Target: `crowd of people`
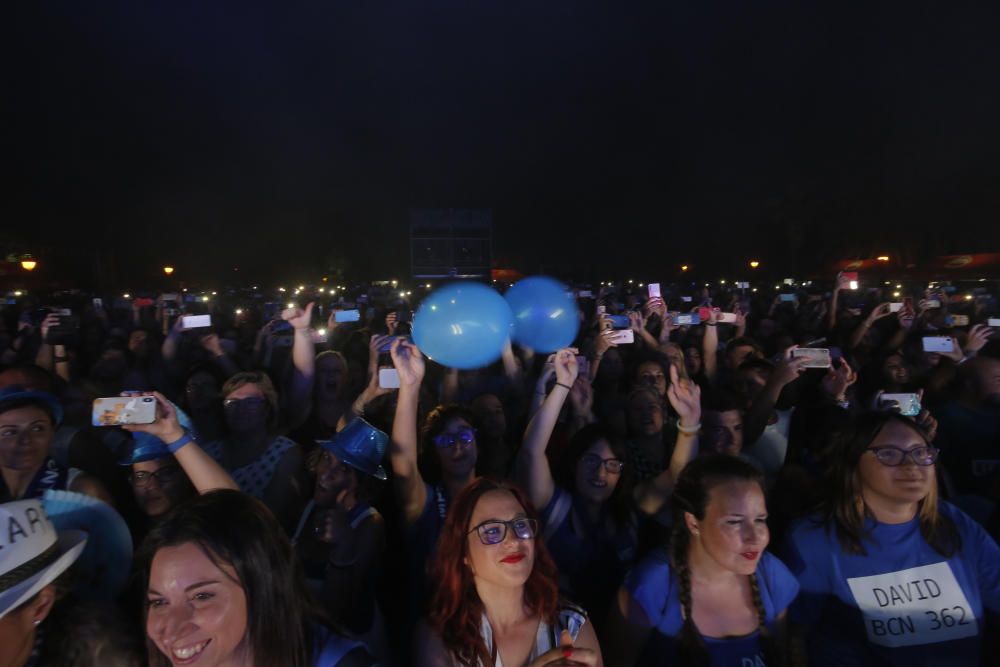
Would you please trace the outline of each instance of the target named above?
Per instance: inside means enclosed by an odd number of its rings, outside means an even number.
[[[608,286],[578,293],[579,331],[570,347],[544,353],[508,342],[496,363],[476,370],[449,369],[425,357],[410,335],[417,303],[359,293],[351,304],[305,288],[279,314],[261,302],[223,307],[223,298],[182,306],[166,298],[107,303],[76,293],[9,300],[0,316],[0,667],[183,665],[214,667],[312,667],[388,665],[427,667],[661,666],[987,665],[1000,642],[1000,336],[992,337],[1000,307],[988,290],[853,285],[845,275],[827,281],[758,291],[735,285]],[[115,398],[150,417],[120,426],[95,426],[94,400]],[[209,313],[211,326],[186,316]]]

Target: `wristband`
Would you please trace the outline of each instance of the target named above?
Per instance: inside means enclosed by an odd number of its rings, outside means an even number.
[[[185,431],[184,435],[179,439],[171,443],[166,443],[166,445],[171,454],[176,454],[177,451],[187,444],[194,440],[193,435],[189,432]]]
[[[697,434],[700,430],[703,424],[699,423],[693,426],[684,426],[679,423],[677,425],[677,429],[680,433],[688,435]]]
[[[571,390],[571,386],[564,384],[565,383],[556,382],[555,385],[558,386],[566,388],[567,390]]]

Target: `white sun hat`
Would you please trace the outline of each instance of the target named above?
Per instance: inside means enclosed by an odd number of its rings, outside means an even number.
[[[32,499],[0,504],[0,618],[30,599],[64,572],[80,555],[86,543],[86,534],[81,531],[66,531],[58,533],[49,519],[40,500]]]

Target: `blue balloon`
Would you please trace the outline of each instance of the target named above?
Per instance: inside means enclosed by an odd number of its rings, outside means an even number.
[[[567,287],[558,281],[544,276],[532,276],[519,281],[507,291],[505,298],[514,316],[514,341],[540,352],[549,353],[568,346],[575,340],[579,327],[579,311],[574,297],[567,291]]]
[[[412,332],[414,343],[429,358],[445,366],[462,369],[471,369],[485,366],[497,360],[511,335],[512,325],[512,314],[504,298],[491,288],[477,282],[456,282],[442,286],[423,300],[413,319]]]

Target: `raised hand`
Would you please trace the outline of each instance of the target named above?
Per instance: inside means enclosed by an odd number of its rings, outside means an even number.
[[[985,346],[993,332],[992,328],[983,324],[977,324],[971,328],[969,335],[966,341],[965,349],[967,354],[976,354]]]
[[[796,379],[806,370],[805,366],[807,359],[803,357],[794,357],[792,352],[799,347],[794,345],[784,351],[781,361],[776,365],[772,376],[776,382],[783,386],[787,385]]]
[[[59,322],[59,315],[54,313],[48,313],[40,325],[40,330],[43,343],[46,340],[49,329],[54,326],[57,326]]]
[[[595,341],[595,350],[598,357],[602,356],[609,348],[617,347],[617,343],[613,342],[611,338],[614,334],[613,330],[605,330],[600,332]]]
[[[667,390],[667,396],[670,403],[679,416],[680,425],[686,427],[693,427],[700,424],[701,412],[700,387],[694,382],[688,379],[680,378],[676,366],[671,364],[669,369],[670,377],[670,384]]]
[[[821,385],[824,391],[835,400],[840,401],[845,400],[847,389],[857,381],[857,375],[845,360],[842,359],[839,367],[835,368],[831,367],[821,381]]]
[[[184,436],[184,430],[180,424],[174,407],[160,392],[126,392],[122,395],[135,396],[154,396],[157,401],[157,418],[152,424],[127,424],[120,427],[124,430],[132,432],[143,432],[154,436],[166,443],[172,443]]]
[[[578,375],[578,366],[576,358],[577,349],[571,348],[565,348],[555,353],[553,364],[557,383],[562,384],[568,387],[572,387]]]
[[[290,323],[296,331],[308,329],[311,323],[311,314],[315,303],[309,302],[304,310],[300,308],[296,307],[285,309],[282,313],[282,318]]]
[[[393,344],[390,351],[393,363],[398,372],[401,387],[411,388],[418,388],[425,374],[426,366],[424,358],[417,346],[410,342],[402,339],[397,339]]]
[[[385,323],[388,331],[390,335],[394,335],[398,325],[398,318],[396,312],[390,312],[385,319]]]
[[[641,332],[645,327],[646,322],[644,317],[641,312],[631,311],[628,314],[629,322],[629,326],[631,330],[637,333]]]
[[[218,357],[224,355],[224,353],[218,335],[214,333],[210,333],[201,337],[199,341],[203,348],[214,356]]]

